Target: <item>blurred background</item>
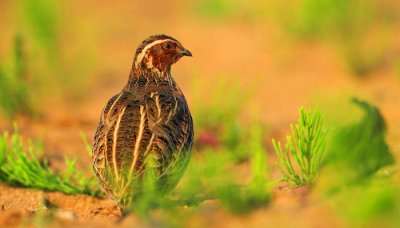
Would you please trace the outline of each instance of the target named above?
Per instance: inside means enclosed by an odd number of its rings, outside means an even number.
[[[286,1],[238,0],[159,1],[147,0],[109,2],[89,0],[84,1],[2,0],[0,4],[0,130],[11,130],[14,122],[18,124],[22,135],[39,140],[43,143],[45,153],[56,169],[63,161],[64,156],[79,157],[78,165],[83,168],[89,167],[90,159],[87,155],[79,132],[85,133],[91,144],[101,110],[109,98],[119,92],[127,81],[135,50],[141,42],[150,35],[164,33],[177,39],[193,54],[194,58],[185,58],[173,66],[172,73],[186,96],[195,120],[197,146],[214,147],[233,139],[255,121],[264,127],[263,141],[268,152],[274,157],[271,147],[271,137],[282,139],[290,131],[289,124],[297,120],[298,108],[318,106],[328,124],[352,121],[361,114],[349,104],[350,97],[358,97],[377,106],[386,120],[388,128],[387,141],[395,157],[400,157],[400,0],[290,0]]]

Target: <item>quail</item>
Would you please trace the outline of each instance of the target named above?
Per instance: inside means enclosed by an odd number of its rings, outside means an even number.
[[[157,191],[166,193],[174,189],[185,170],[190,159],[193,140],[193,122],[186,100],[181,90],[171,75],[171,66],[184,56],[192,56],[191,52],[184,48],[180,42],[168,35],[153,35],[143,41],[136,51],[128,81],[122,91],[111,98],[105,106],[100,116],[100,122],[95,133],[92,160],[93,168],[102,188],[107,195],[123,207],[129,204],[141,192],[144,172],[150,170],[154,175]]]

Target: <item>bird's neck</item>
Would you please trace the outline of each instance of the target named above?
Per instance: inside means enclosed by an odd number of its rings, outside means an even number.
[[[157,80],[170,80],[171,76],[171,65],[157,64],[158,65],[148,64],[143,63],[138,65],[137,64],[133,64],[131,70],[129,78],[134,79],[138,77],[142,77],[153,78]]]
[[[149,84],[164,85],[174,86],[175,82],[171,76],[170,67],[169,68],[165,70],[161,70],[153,68],[135,68],[135,65],[133,65],[130,73],[128,82],[124,89],[127,90],[131,90],[131,89],[144,86],[145,87],[149,85]]]

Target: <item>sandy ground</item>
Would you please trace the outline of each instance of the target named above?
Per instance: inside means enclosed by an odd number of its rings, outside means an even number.
[[[288,132],[289,124],[297,120],[297,109],[301,106],[323,105],[328,100],[348,94],[367,99],[380,108],[388,124],[388,142],[396,157],[400,156],[400,80],[387,66],[364,79],[358,79],[351,76],[335,50],[320,42],[308,43],[293,41],[277,30],[277,25],[269,21],[249,23],[247,19],[223,22],[204,21],[181,9],[179,3],[167,4],[154,8],[138,8],[144,1],[133,3],[125,1],[118,5],[87,1],[68,5],[63,11],[72,25],[66,28],[67,34],[63,43],[79,40],[79,34],[84,34],[81,41],[89,45],[93,55],[98,56],[92,62],[90,79],[81,101],[53,99],[45,99],[42,104],[42,115],[37,119],[18,118],[21,135],[43,141],[45,153],[56,170],[62,169],[63,157],[79,158],[79,168],[87,171],[90,167],[90,160],[78,132],[84,132],[91,142],[96,127],[100,112],[107,99],[119,91],[126,82],[134,50],[143,38],[149,35],[162,32],[177,37],[195,56],[191,59],[184,59],[173,68],[173,73],[191,105],[196,97],[203,97],[203,101],[207,101],[209,92],[194,90],[193,85],[196,80],[210,85],[221,77],[254,91],[245,108],[244,116],[251,116],[254,109],[269,129],[270,133],[265,141],[270,142],[271,137],[280,137]],[[19,224],[41,223],[40,214],[50,214],[57,219],[45,224],[52,226],[112,226],[146,225],[134,215],[117,224],[118,211],[113,202],[104,198],[98,199],[85,196],[72,196],[59,193],[11,187],[0,184],[0,226],[15,226]],[[217,202],[205,202],[203,207],[208,208],[188,225],[195,227],[219,226],[236,227],[246,224],[250,227],[284,226],[335,227],[343,225],[330,210],[309,199],[306,188],[289,190],[275,189],[272,202],[267,208],[258,210],[246,216],[232,216],[219,207]],[[2,118],[0,122],[0,130],[12,130],[12,124]],[[12,21],[13,16],[3,8],[5,21]],[[3,27],[5,35],[11,33],[12,28]],[[173,8],[183,13],[171,14]],[[72,48],[85,48],[71,43]],[[2,39],[1,48],[8,41]],[[74,26],[80,31],[73,31]]]

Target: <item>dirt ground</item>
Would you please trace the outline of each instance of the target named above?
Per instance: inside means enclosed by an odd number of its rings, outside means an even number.
[[[91,1],[69,3],[62,11],[71,25],[67,27],[63,45],[71,44],[72,48],[85,48],[74,43],[82,33],[82,39],[89,44],[95,58],[91,67],[90,82],[84,91],[82,101],[53,99],[49,96],[42,104],[42,116],[34,119],[21,117],[17,119],[21,135],[43,142],[45,153],[54,169],[62,169],[63,157],[79,158],[79,169],[88,170],[90,166],[90,158],[86,151],[79,133],[84,132],[91,141],[97,124],[100,112],[107,99],[119,91],[126,82],[134,52],[138,44],[150,34],[165,33],[177,38],[195,57],[182,60],[173,67],[173,75],[186,95],[189,105],[197,94],[193,94],[193,78],[209,84],[221,77],[237,82],[244,88],[255,88],[247,105],[258,111],[258,115],[268,127],[270,133],[265,141],[270,143],[271,137],[280,137],[288,132],[289,124],[296,121],[298,107],[311,105],[328,100],[348,94],[369,100],[381,110],[388,124],[388,143],[396,157],[400,157],[400,77],[395,75],[389,67],[383,68],[362,79],[358,79],[350,74],[337,52],[324,42],[307,42],[293,41],[277,29],[277,25],[270,21],[249,23],[246,19],[233,21],[215,22],[195,17],[176,1],[170,4],[153,1],[123,1],[118,4]],[[51,226],[98,227],[145,225],[137,216],[131,215],[122,221],[118,221],[118,210],[113,202],[105,198],[98,199],[82,195],[72,196],[57,192],[51,192],[11,187],[0,183],[0,227],[35,224],[40,225],[42,221],[36,217],[41,214],[50,214],[56,218],[47,224]],[[233,216],[218,207],[218,202],[204,202],[201,206],[208,209],[189,223],[194,227],[212,226],[217,227],[223,225],[227,227],[239,227],[245,224],[251,227],[279,227],[283,226],[336,227],[343,225],[333,212],[310,199],[307,188],[277,189],[269,206],[244,216]],[[13,129],[11,122],[1,118],[0,131]],[[12,21],[13,17],[9,11],[2,7],[3,21]],[[10,34],[14,28],[4,27],[4,34]],[[5,47],[9,40],[1,38],[1,47]],[[207,91],[200,91],[202,96],[207,100]],[[400,48],[400,40],[392,39]],[[78,32],[73,30],[73,26],[77,27]]]

